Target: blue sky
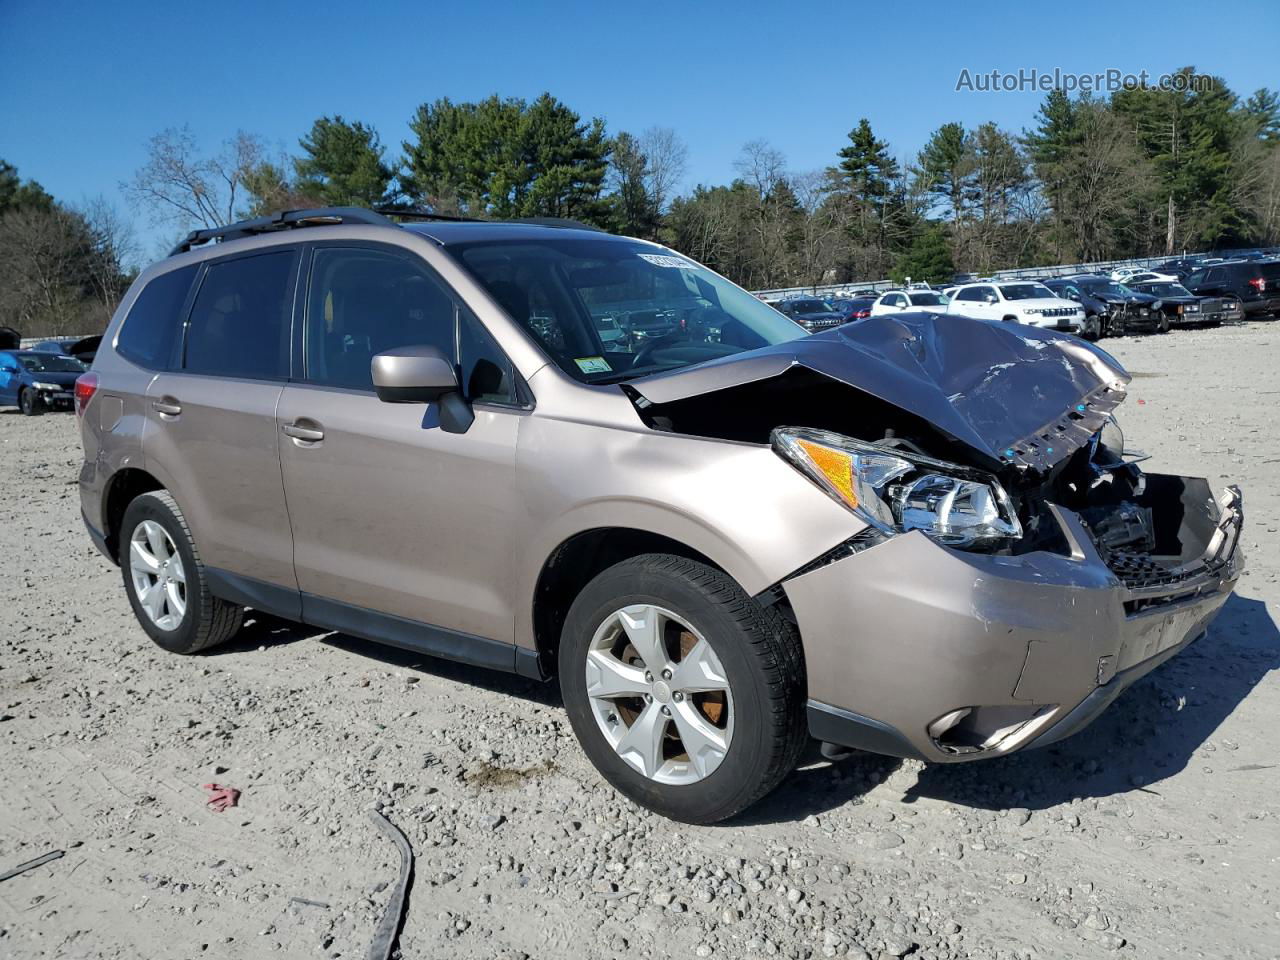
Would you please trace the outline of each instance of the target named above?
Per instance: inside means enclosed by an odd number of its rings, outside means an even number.
[[[271,0],[186,4],[133,0],[112,4],[50,0],[0,0],[0,155],[62,199],[75,203],[101,194],[128,211],[117,185],[143,163],[146,139],[162,128],[186,124],[211,148],[242,127],[290,150],[319,115],[337,113],[374,124],[395,155],[416,105],[445,95],[461,101],[496,93],[531,98],[547,89],[585,116],[602,116],[612,132],[662,125],[676,129],[689,146],[688,184],[728,182],[743,142],[765,136],[798,172],[828,165],[861,115],[901,158],[913,156],[936,126],[955,119],[971,126],[989,120],[1018,131],[1030,125],[1042,92],[956,92],[959,71],[1150,71],[1154,76],[1188,64],[1221,76],[1242,96],[1262,86],[1280,87],[1274,47],[1280,34],[1280,2],[1239,0],[1228,5],[1076,3],[1069,7],[1003,3],[764,3],[688,4],[347,2]],[[173,231],[152,229],[142,213],[133,214],[149,248]]]

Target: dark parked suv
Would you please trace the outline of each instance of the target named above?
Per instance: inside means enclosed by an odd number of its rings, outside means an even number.
[[[1230,261],[1199,267],[1184,280],[1184,286],[1195,295],[1219,297],[1233,296],[1240,301],[1246,318],[1256,319],[1280,313],[1280,259]]]
[[[1240,492],[1214,492],[1204,479],[1145,473],[1129,458],[1113,415],[1131,378],[1109,355],[1065,332],[908,311],[813,333],[708,269],[665,247],[564,223],[430,222],[399,225],[369,210],[297,211],[195,234],[138,278],[110,323],[94,365],[74,386],[85,454],[80,476],[81,509],[94,544],[121,567],[124,590],[144,631],[165,650],[191,655],[234,636],[248,607],[330,630],[536,678],[558,676],[568,718],[587,756],[618,791],[669,816],[698,823],[725,819],[758,799],[791,771],[807,739],[943,763],[994,757],[1059,740],[1085,725],[1130,684],[1200,636],[1231,593],[1239,573]],[[590,307],[625,297],[632,309],[683,321],[637,344],[604,337]]]

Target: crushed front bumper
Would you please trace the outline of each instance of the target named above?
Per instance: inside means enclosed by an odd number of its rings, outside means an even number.
[[[1243,516],[1239,491],[1233,487],[1218,502],[1209,497],[1195,546],[1175,565],[1103,558],[1078,514],[1050,506],[1069,547],[1068,552],[999,556],[951,550],[919,532],[903,534],[802,573],[782,584],[802,635],[808,679],[810,732],[819,740],[884,753],[946,763],[999,755],[1060,739],[1084,727],[1126,687],[1201,635],[1233,590],[1244,560],[1237,547]],[[1191,500],[1208,485],[1196,479],[1162,478],[1187,484]]]

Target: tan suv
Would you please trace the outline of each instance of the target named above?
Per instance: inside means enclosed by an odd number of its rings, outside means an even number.
[[[1112,415],[1129,377],[1106,353],[1063,333],[907,312],[813,334],[706,268],[666,248],[562,222],[459,222],[423,216],[405,226],[365,209],[293,212],[194,234],[133,284],[76,394],[86,456],[80,480],[85,522],[96,545],[122,568],[125,590],[144,630],[165,650],[191,654],[234,636],[248,608],[439,656],[559,682],[574,731],[601,774],[633,800],[677,819],[707,823],[737,814],[788,775],[807,739],[943,763],[987,757],[1053,741],[1083,726],[1129,684],[1200,635],[1228,596],[1239,573],[1239,491],[1213,496],[1204,480],[1142,473],[1125,453]]]

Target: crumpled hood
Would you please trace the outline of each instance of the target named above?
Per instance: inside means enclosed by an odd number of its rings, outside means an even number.
[[[918,416],[988,458],[1001,463],[1045,469],[1088,442],[1125,395],[1129,374],[1108,353],[1076,337],[1023,325],[913,312],[887,317],[874,317],[815,335],[632,381],[628,386],[651,404],[662,404],[779,376],[798,365],[855,387]]]

